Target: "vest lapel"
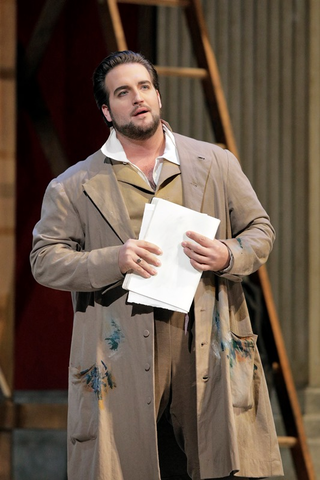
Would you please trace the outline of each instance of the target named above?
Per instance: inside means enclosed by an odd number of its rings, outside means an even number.
[[[118,162],[114,162],[113,169],[118,182],[129,183],[127,184],[133,185],[142,189],[147,190],[153,193],[153,191],[143,178],[139,175],[140,174],[128,165],[124,165]]]
[[[104,164],[104,168],[98,173],[84,184],[83,188],[85,192],[104,218],[109,224],[123,242],[124,242],[130,238],[134,238],[134,233],[131,228],[130,219],[124,202],[111,164],[109,159],[105,157]]]
[[[179,165],[177,165],[165,159],[164,158],[162,168],[159,179],[158,184],[158,188],[165,182],[172,178],[174,176],[180,175],[181,171]]]

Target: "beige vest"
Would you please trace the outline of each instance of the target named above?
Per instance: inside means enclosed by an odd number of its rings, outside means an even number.
[[[182,206],[183,201],[181,177],[180,166],[166,160],[164,160],[156,191],[153,190],[149,185],[130,164],[123,164],[119,162],[113,162],[113,167],[131,222],[132,227],[136,237],[138,239],[145,204],[150,203],[153,197],[159,197]]]

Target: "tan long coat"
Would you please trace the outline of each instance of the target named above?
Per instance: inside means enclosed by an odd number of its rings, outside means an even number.
[[[37,281],[46,286],[72,292],[75,313],[69,372],[69,411],[68,424],[69,480],[159,480],[154,396],[153,357],[154,340],[153,317],[151,308],[126,304],[127,292],[120,287],[123,279],[118,267],[118,251],[123,242],[135,236],[109,160],[99,151],[82,162],[77,164],[51,182],[45,195],[41,218],[34,230],[34,242],[31,257],[32,271]],[[239,476],[262,477],[282,474],[282,468],[265,381],[241,286],[241,278],[253,272],[266,261],[274,240],[274,232],[267,216],[235,158],[229,152],[210,144],[175,135],[180,158],[184,201],[185,206],[221,219],[217,238],[225,239],[234,256],[234,266],[228,274],[219,276],[212,272],[203,274],[195,298],[197,394],[199,451],[202,478],[223,477],[238,471]]]

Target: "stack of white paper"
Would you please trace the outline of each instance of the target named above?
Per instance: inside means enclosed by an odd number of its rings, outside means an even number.
[[[161,266],[157,268],[158,274],[146,279],[136,274],[127,274],[123,283],[123,288],[129,290],[128,301],[181,312],[188,313],[190,309],[197,287],[202,274],[192,267],[190,260],[183,251],[182,241],[187,240],[186,233],[189,229],[212,239],[214,239],[220,220],[159,198],[154,198],[151,204],[147,204],[145,210],[139,238],[155,244],[160,247],[163,253],[160,258]]]

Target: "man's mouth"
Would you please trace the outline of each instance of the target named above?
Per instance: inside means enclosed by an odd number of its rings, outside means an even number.
[[[149,109],[145,108],[140,108],[136,110],[133,114],[133,116],[137,116],[142,115],[149,112]]]

